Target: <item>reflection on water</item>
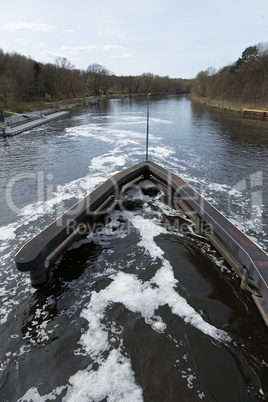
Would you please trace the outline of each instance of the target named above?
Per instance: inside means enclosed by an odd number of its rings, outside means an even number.
[[[44,400],[115,401],[124,400],[166,401],[189,400],[249,401],[268,400],[267,329],[254,304],[240,289],[240,280],[206,239],[195,234],[187,217],[164,204],[160,194],[151,199],[142,193],[128,192],[123,211],[113,210],[106,218],[106,226],[99,226],[95,234],[86,236],[69,249],[49,274],[49,286],[39,291],[31,289],[27,275],[16,271],[12,257],[20,246],[113,173],[145,158],[145,145],[147,97],[134,99],[112,100],[74,111],[72,119],[64,119],[12,138],[0,139],[1,168],[0,173],[0,254],[2,269],[0,273],[0,329],[1,333],[0,392],[3,400],[39,401]],[[188,101],[186,97],[152,97],[150,103],[149,157],[156,162],[179,174],[203,194],[220,210],[264,248],[268,249],[267,187],[268,123],[243,121],[240,114],[216,109]],[[177,230],[184,224],[190,225],[187,233]]]

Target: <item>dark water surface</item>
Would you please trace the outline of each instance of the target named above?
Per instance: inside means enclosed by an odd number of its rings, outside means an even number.
[[[129,190],[120,209],[111,211],[99,224],[95,233],[90,233],[74,245],[49,273],[49,286],[41,291],[31,288],[27,274],[16,272],[13,256],[19,247],[112,174],[145,158],[147,98],[106,101],[87,108],[74,110],[71,119],[67,118],[11,138],[0,138],[0,259],[1,263],[0,280],[0,401],[216,401],[268,401],[268,331],[252,300],[240,291],[240,280],[204,237],[196,235],[188,219],[182,212],[169,207],[160,193],[151,198],[136,189]],[[185,97],[152,97],[150,101],[150,129],[149,154],[151,159],[183,177],[233,222],[264,249],[268,251],[268,123],[255,121],[242,121],[240,114],[211,108],[191,102]]]

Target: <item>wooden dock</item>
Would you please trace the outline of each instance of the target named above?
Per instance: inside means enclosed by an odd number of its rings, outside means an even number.
[[[2,134],[5,136],[13,136],[32,129],[41,125],[46,124],[56,119],[58,119],[66,116],[70,113],[66,111],[62,111],[60,112],[52,113],[52,114],[45,116],[33,119],[29,119],[27,122],[23,122],[8,126],[7,126],[3,123],[4,127],[4,129],[2,125]]]
[[[247,118],[256,119],[264,120],[268,119],[268,110],[260,110],[248,109],[244,109],[243,112],[243,118]]]

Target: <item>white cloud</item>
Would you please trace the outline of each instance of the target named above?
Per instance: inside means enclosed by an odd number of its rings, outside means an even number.
[[[29,43],[26,41],[27,40],[21,39],[20,38],[15,41],[21,45],[25,45]]]
[[[43,53],[42,51],[42,56],[50,59],[55,59],[59,57],[64,57],[64,54],[60,53],[45,51]]]
[[[11,32],[20,31],[30,31],[37,32],[39,31],[46,32],[54,28],[54,27],[49,25],[40,23],[41,24],[22,22],[18,23],[9,23],[4,25],[4,30]]]
[[[103,46],[102,49],[102,50],[106,51],[115,49],[120,50],[125,50],[127,49],[118,45],[105,45],[107,46]]]
[[[131,54],[127,53],[125,54],[114,56],[109,56],[112,58],[123,58],[121,59],[126,58],[133,58],[135,57]]]
[[[85,52],[97,49],[97,47],[92,45],[88,46],[72,46],[74,47],[68,46],[64,46],[60,48],[61,51],[71,53],[81,52]]]
[[[62,31],[62,32],[67,34],[72,33],[75,31],[72,29],[66,29]]]
[[[40,47],[43,47],[48,46],[48,43],[46,42],[41,42],[37,45]]]
[[[86,68],[94,55],[94,62],[105,65],[117,74],[139,75],[145,71],[160,75],[174,77],[192,78],[200,71],[212,66],[217,69],[238,59],[245,48],[260,42],[267,36],[267,18],[244,2],[243,10],[236,2],[228,0],[219,18],[219,4],[212,0],[206,0],[203,5],[203,13],[189,1],[170,0],[165,2],[155,2],[151,0],[123,1],[81,1],[83,5],[83,13],[80,7],[69,7],[65,5],[63,18],[61,1],[53,1],[53,10],[38,2],[30,1],[33,6],[26,9],[23,1],[5,1],[0,24],[1,47],[8,52],[26,49],[17,39],[21,38],[29,41],[26,54],[30,54],[33,58],[38,59],[42,50],[63,53],[65,57],[78,61],[77,68]],[[232,14],[228,10],[228,6],[232,8]],[[97,47],[86,46],[91,44]],[[27,39],[27,34],[32,36]]]

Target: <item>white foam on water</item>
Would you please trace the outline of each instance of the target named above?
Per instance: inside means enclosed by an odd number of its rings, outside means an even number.
[[[143,123],[147,120],[144,119],[144,115],[139,116],[135,115],[136,116],[131,116],[127,114],[126,113],[126,117],[125,118],[122,114],[121,117],[121,121],[124,121],[124,125],[125,123],[126,122],[131,124],[134,123]],[[115,124],[120,124],[120,122],[116,122]]]
[[[221,192],[232,191],[233,189],[229,188],[231,187],[225,184],[215,183],[209,183],[206,185],[207,189],[212,190],[210,189]]]
[[[66,386],[61,386],[63,387],[58,387],[50,393],[42,396],[39,393],[36,387],[33,387],[28,390],[25,394],[25,395],[18,399],[17,402],[44,402],[57,399],[57,396],[60,396],[64,389],[66,389]]]
[[[135,126],[142,125],[144,127],[146,123],[146,119],[145,121],[144,118],[141,118],[139,121],[135,119],[132,120],[127,118],[122,118],[121,116],[121,121],[113,123],[114,126],[116,127],[125,126],[127,121],[127,125],[130,126]]]
[[[131,130],[124,130],[116,128],[117,123],[114,128],[108,127],[91,124],[89,125],[67,128],[65,130],[66,134],[70,135],[72,137],[86,137],[93,138],[100,141],[112,144],[120,145],[120,146],[124,145],[125,146],[129,144],[139,144],[143,140],[144,142],[144,134],[145,133]],[[154,137],[153,135],[149,137],[152,140],[158,140],[158,137]]]
[[[158,146],[150,146],[148,150],[148,151],[150,155],[153,159],[157,158],[162,160],[164,158],[168,158],[173,154],[176,152],[170,148],[166,147]]]
[[[108,153],[110,154],[105,154],[92,160],[92,164],[90,167],[90,173],[85,177],[73,181],[62,186],[58,186],[52,193],[43,196],[48,198],[35,203],[26,205],[18,213],[18,219],[14,222],[0,228],[1,250],[1,254],[7,252],[6,255],[2,255],[1,260],[7,260],[10,256],[10,252],[7,251],[17,238],[16,231],[38,220],[36,227],[36,231],[32,232],[33,228],[26,230],[19,240],[20,244],[26,241],[43,228],[40,226],[41,218],[49,215],[53,215],[52,220],[66,211],[65,202],[73,198],[80,200],[112,174],[116,170],[116,166],[122,168],[128,158],[127,154],[123,154],[121,148],[124,141],[132,141],[134,137],[138,145],[144,137],[142,133],[111,129],[105,127],[101,127],[96,124],[88,124],[88,125],[69,128],[65,131],[71,135],[91,135],[95,138],[115,145],[115,148]]]
[[[155,224],[152,220],[146,219],[141,216],[135,216],[131,221],[134,227],[139,230],[141,238],[140,243],[139,241],[138,246],[145,248],[145,252],[149,254],[154,261],[157,258],[162,259],[164,254],[163,250],[159,247],[157,245],[153,239],[163,233],[167,233],[167,230],[164,228]]]
[[[100,155],[102,156],[92,158],[91,162],[91,166],[92,168],[97,170],[99,169],[103,169],[104,165],[123,166],[125,165],[125,159],[126,159],[124,155],[114,156],[116,155],[112,155],[106,154],[108,155]]]
[[[8,224],[8,225],[1,227],[0,228],[0,241],[2,242],[6,242],[6,241],[15,239],[16,236],[14,232],[15,230],[13,224]],[[3,244],[2,245],[3,247]]]
[[[41,396],[35,387],[30,388],[17,402],[44,402],[50,400],[55,400],[57,396],[60,396],[64,390],[67,390],[66,395],[60,400],[68,402],[99,402],[107,398],[107,402],[136,402],[143,401],[142,390],[136,383],[129,359],[121,354],[119,350],[113,349],[110,353],[106,361],[101,362],[97,370],[92,370],[91,365],[88,369],[79,371],[69,379],[69,384],[57,388],[48,394]]]
[[[3,240],[16,238],[15,232],[17,229],[29,224],[29,223],[38,220],[41,216],[52,214],[57,210],[57,216],[58,216],[67,209],[63,207],[62,203],[71,199],[75,199],[80,200],[93,190],[98,185],[108,178],[104,176],[102,171],[102,175],[95,176],[91,174],[87,176],[73,181],[57,187],[53,193],[49,194],[49,198],[47,200],[41,201],[26,205],[25,207],[21,208],[18,214],[19,219],[15,222],[1,228],[0,229],[0,239]]]
[[[107,309],[114,303],[120,303],[129,311],[141,315],[146,323],[156,332],[164,333],[168,326],[156,312],[160,306],[168,305],[174,315],[181,317],[186,323],[195,327],[205,334],[221,342],[231,341],[226,332],[218,329],[204,320],[187,302],[184,298],[179,295],[176,290],[178,282],[175,278],[171,265],[164,257],[164,252],[155,242],[156,237],[168,233],[166,229],[158,225],[156,219],[148,219],[128,211],[112,211],[111,216],[112,225],[117,224],[120,219],[129,220],[139,234],[140,238],[138,245],[154,262],[158,258],[161,262],[161,266],[150,280],[144,282],[136,275],[118,271],[109,276],[112,281],[108,286],[98,292],[93,291],[89,302],[86,307],[82,310],[81,315],[88,322],[88,328],[84,329],[79,341],[80,347],[74,354],[81,355],[89,354],[98,367],[95,371],[91,366],[85,370],[79,371],[69,379],[68,391],[66,397],[62,400],[71,401],[77,400],[86,401],[100,401],[106,398],[109,401],[142,400],[142,391],[135,383],[135,378],[129,358],[123,355],[121,350],[122,346],[115,348],[112,341],[117,339],[121,331],[114,323],[107,323],[106,314]],[[108,235],[105,229],[94,238],[95,242],[106,233],[107,239],[112,236],[117,236],[116,231],[108,231]],[[188,387],[193,388],[193,373],[187,376]],[[131,190],[132,196],[135,197],[135,190]]]
[[[156,123],[157,125],[160,124],[166,124],[168,125],[173,123],[173,121],[169,120],[162,119],[160,118],[150,117],[150,122],[152,123]]]
[[[101,141],[104,142],[113,144],[115,142],[114,139],[109,136],[107,132],[101,127],[96,124],[97,125],[91,124],[87,125],[74,127],[71,127],[65,128],[65,133],[70,136],[73,137],[90,137]]]
[[[1,259],[3,261],[10,258],[10,253],[15,251],[8,251],[14,242],[14,240],[18,240],[21,244],[27,241],[41,230],[40,223],[40,219],[46,215],[51,215],[51,221],[52,221],[66,211],[66,207],[64,206],[64,202],[73,199],[81,200],[83,198],[89,193],[98,185],[108,178],[102,175],[95,176],[91,174],[91,175],[85,177],[57,187],[54,192],[49,195],[50,199],[29,204],[19,210],[16,221],[7,225],[0,227],[1,253],[6,252],[6,254],[2,254]],[[39,221],[36,227],[28,229],[18,238],[16,234],[16,231],[26,226],[35,221]]]
[[[13,310],[13,299],[17,292],[16,284],[19,276],[20,285],[24,286],[28,293],[30,290],[28,276],[20,274],[10,266],[13,257],[21,245],[26,242],[40,231],[45,224],[41,218],[50,216],[51,223],[57,217],[61,215],[67,209],[64,203],[72,199],[80,200],[84,197],[106,179],[108,175],[104,168],[101,173],[97,172],[57,187],[54,192],[50,193],[48,199],[27,205],[18,211],[16,221],[0,228],[1,251],[0,260],[1,264],[9,271],[7,276],[4,269],[0,271],[1,292],[7,296],[2,300],[2,304],[0,312],[0,323],[3,324],[8,320],[9,315]],[[18,236],[16,232],[19,230],[23,233]],[[10,284],[13,280],[14,285],[11,288]]]
[[[154,237],[162,233],[166,233],[166,229],[158,226],[151,220],[147,220],[140,216],[136,216],[132,221],[133,225],[139,230],[141,236],[141,240],[138,245],[145,248],[146,252],[149,253],[152,259],[160,258],[162,261],[162,266],[157,272],[150,282],[157,285],[157,288],[153,288],[157,301],[158,306],[168,304],[170,307],[173,313],[179,316],[185,320],[185,322],[189,323],[205,333],[219,340],[225,340],[230,339],[225,331],[219,330],[215,327],[205,322],[201,316],[190,306],[188,305],[187,301],[178,294],[175,289],[177,282],[174,276],[172,267],[169,262],[163,258],[163,250],[157,246],[154,240]]]
[[[95,356],[105,350],[109,347],[107,334],[105,328],[101,322],[105,315],[105,310],[110,303],[123,303],[127,309],[133,312],[138,312],[149,322],[155,323],[155,311],[161,306],[168,304],[173,313],[183,318],[185,322],[189,323],[205,333],[218,340],[224,341],[228,339],[226,332],[222,331],[207,323],[203,319],[176,291],[176,287],[178,283],[174,276],[173,270],[169,262],[164,257],[164,252],[156,243],[154,238],[162,234],[168,233],[166,229],[155,223],[155,219],[146,219],[142,216],[128,211],[115,211],[112,223],[116,217],[117,221],[120,216],[124,219],[128,219],[137,230],[140,236],[139,247],[143,248],[145,253],[151,257],[154,262],[158,258],[162,262],[162,266],[151,280],[143,283],[136,275],[128,274],[120,271],[115,275],[111,275],[112,283],[104,289],[99,292],[92,292],[91,300],[87,308],[83,311],[82,315],[89,323],[88,331],[83,334],[81,338],[81,343],[88,354]],[[116,235],[114,230],[108,234]]]
[[[32,388],[18,401],[41,401],[54,400],[66,389],[67,393],[63,400],[100,401],[106,398],[110,401],[137,401],[142,400],[141,388],[136,385],[130,359],[122,354],[121,347],[115,350],[109,339],[110,332],[115,335],[119,332],[116,326],[108,327],[104,323],[107,308],[114,303],[121,303],[131,312],[140,314],[148,325],[155,331],[163,333],[167,330],[167,325],[160,316],[155,313],[160,306],[168,305],[174,315],[181,317],[185,322],[220,342],[230,341],[227,333],[206,322],[177,292],[177,284],[172,267],[164,256],[164,252],[155,241],[156,236],[167,234],[166,229],[157,225],[156,220],[149,220],[125,211],[122,216],[130,220],[140,236],[139,246],[153,261],[160,260],[161,266],[150,281],[142,282],[137,275],[128,274],[121,271],[115,273],[115,268],[111,266],[110,285],[98,292],[93,292],[90,301],[81,314],[88,321],[88,329],[81,335],[80,344],[83,350],[77,350],[77,354],[87,353],[91,355],[98,368],[94,371],[91,366],[85,370],[79,371],[69,379],[69,384],[58,388],[46,395],[41,396],[36,388]],[[15,231],[27,224],[55,211],[55,207],[72,198],[81,199],[98,184],[102,182],[118,166],[123,167],[130,155],[145,155],[141,149],[144,145],[144,133],[112,129],[90,124],[82,127],[67,128],[65,133],[75,137],[90,137],[116,147],[110,152],[92,159],[90,167],[92,181],[88,184],[88,177],[76,180],[63,186],[58,187],[51,199],[43,202],[28,205],[22,209],[17,222],[0,229],[0,239],[3,235],[7,245],[15,238]],[[158,146],[151,146],[150,151],[154,159],[159,159],[160,163],[165,159],[169,159],[168,163],[177,168],[184,170],[191,165],[179,160],[173,156],[174,152],[171,148]],[[32,328],[37,330],[37,341],[45,342],[48,334],[48,320],[41,324],[34,320]],[[108,229],[105,234],[107,242],[111,236],[117,234],[111,227],[119,222],[115,213]],[[208,186],[209,190],[228,192],[233,195],[226,185],[214,185]],[[193,373],[185,373],[188,386],[192,388],[194,377]],[[137,146],[126,152],[121,148],[130,144]],[[200,179],[191,176],[188,181],[200,184]],[[162,139],[150,133],[150,141],[158,141]],[[193,158],[192,167],[198,168],[199,160]],[[29,231],[24,236],[28,239],[32,235]],[[104,233],[100,233],[98,238],[104,240]],[[141,124],[138,120],[133,119],[133,124]],[[158,119],[150,119],[154,123],[159,123]],[[101,176],[97,170],[103,169]],[[2,295],[7,295],[5,289]],[[123,231],[122,236],[127,234]]]
[[[113,349],[109,354],[108,358],[100,363],[98,370],[86,370],[80,371],[70,378],[70,385],[66,397],[63,398],[63,401],[74,402],[79,401],[83,402],[92,401],[96,402],[104,400],[106,397],[108,402],[136,402],[143,401],[142,390],[135,382],[134,374],[131,367],[131,363],[129,359],[121,354],[119,350]]]
[[[0,228],[1,250],[1,263],[10,265],[10,259],[18,249],[19,246],[26,242],[40,231],[45,226],[45,222],[50,219],[52,221],[66,211],[69,207],[68,203],[71,199],[80,200],[85,196],[119,169],[121,170],[127,160],[128,164],[132,162],[131,155],[136,152],[142,155],[145,153],[138,150],[142,149],[138,146],[144,142],[144,134],[139,132],[110,129],[93,124],[71,128],[67,128],[65,131],[71,135],[91,135],[95,138],[110,143],[114,145],[113,149],[107,153],[99,157],[93,158],[89,167],[89,175],[57,187],[53,191],[48,194],[44,194],[43,198],[39,202],[31,203],[22,208],[17,213],[17,218],[14,222]],[[8,318],[8,311],[12,311],[12,304],[9,309],[7,302],[1,309],[1,322],[5,322]],[[131,147],[130,153],[125,153],[121,148],[133,140],[137,143],[137,148]],[[9,280],[16,279],[18,274],[16,270],[13,276],[9,276]],[[5,278],[3,286],[3,293],[8,283]],[[25,284],[29,281],[24,274]],[[19,228],[20,232],[19,238],[16,232]],[[11,298],[13,292],[9,289]],[[133,163],[138,162],[134,158]],[[158,141],[158,137],[154,138]],[[153,141],[153,134],[151,138]]]

